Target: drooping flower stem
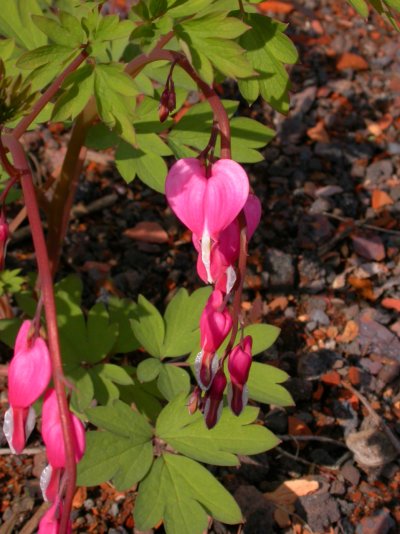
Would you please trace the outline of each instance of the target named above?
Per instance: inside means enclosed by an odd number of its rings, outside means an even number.
[[[56,185],[53,200],[50,207],[48,245],[53,275],[57,268],[61,247],[66,233],[69,216],[78,183],[78,179],[83,167],[85,151],[84,142],[87,132],[97,114],[93,97],[79,116],[72,131],[71,136],[59,179]],[[126,65],[125,72],[134,78],[147,64],[157,61],[168,61],[183,68],[196,83],[208,101],[211,108],[221,136],[221,158],[231,159],[230,125],[227,113],[220,99],[212,87],[206,84],[198,75],[184,55],[180,53],[162,49],[174,37],[174,32],[170,32],[161,38],[153,50],[148,54],[141,54]]]
[[[73,432],[64,384],[64,377],[60,350],[56,311],[52,278],[46,245],[31,173],[23,147],[13,135],[3,136],[3,142],[12,155],[15,168],[15,172],[19,174],[34,245],[46,320],[48,341],[52,364],[53,381],[57,396],[66,455],[66,469],[67,479],[63,509],[59,534],[67,533],[69,516],[75,489],[76,479],[76,468],[73,441]]]

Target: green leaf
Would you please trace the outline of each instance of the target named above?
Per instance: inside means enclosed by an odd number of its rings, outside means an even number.
[[[145,436],[141,437],[142,441],[138,442],[139,436],[135,439],[133,435],[126,437],[119,436],[109,432],[91,432],[86,432],[86,448],[84,457],[78,465],[78,473],[77,484],[83,486],[93,486],[112,479],[118,490],[122,491],[126,490],[139,481],[145,476],[153,461],[153,449],[150,439]]]
[[[17,45],[25,49],[31,50],[46,44],[47,40],[46,36],[36,27],[32,20],[31,15],[36,14],[41,14],[42,10],[37,0],[2,0],[0,15],[0,33],[4,36],[14,38]]]
[[[284,371],[269,365],[256,362],[253,362],[250,371],[249,378],[247,383],[249,392],[249,397],[259,402],[281,406],[293,406],[294,402],[289,392],[284,387],[279,385],[281,383],[287,380],[288,376]]]
[[[0,322],[0,340],[12,349],[14,346],[16,337],[19,330],[23,322],[19,319],[2,319]]]
[[[348,1],[352,6],[359,14],[365,18],[368,16],[369,12],[368,5],[365,1],[366,0],[348,0]]]
[[[117,168],[124,180],[129,183],[134,179],[136,175],[147,185],[160,193],[164,193],[165,189],[165,180],[167,173],[167,165],[162,157],[154,153],[147,153],[142,150],[139,150],[127,143],[121,143],[116,151],[115,158]]]
[[[79,20],[72,14],[65,11],[59,11],[59,16],[62,27],[66,29],[74,39],[76,43],[83,43],[86,41],[86,37],[85,33],[82,28]]]
[[[48,45],[39,47],[34,50],[21,55],[17,62],[17,66],[22,69],[27,69],[32,70],[45,64],[54,63],[60,64],[70,58],[75,52],[71,50],[71,48],[55,44],[56,45]]]
[[[198,13],[213,2],[213,0],[198,0],[182,1],[177,1],[172,3],[172,7],[170,7],[168,11],[168,15],[174,18],[178,18],[190,16]]]
[[[138,348],[139,348],[140,344],[135,337],[133,331],[130,321],[132,318],[136,317],[137,305],[132,301],[125,299],[119,299],[115,297],[110,297],[108,304],[108,310],[111,323],[116,323],[118,326],[118,337],[112,349],[112,353],[123,353],[132,352]]]
[[[157,378],[162,368],[162,364],[161,364],[160,360],[153,358],[149,358],[140,362],[137,368],[137,377],[140,382],[149,382]]]
[[[179,39],[180,46],[194,67],[208,84],[212,84],[213,78],[211,64],[226,76],[242,78],[252,76],[255,72],[243,54],[243,49],[233,40],[247,31],[249,27],[237,18],[227,16],[227,12],[217,12],[201,17],[186,20],[175,26],[175,31]]]
[[[108,84],[110,91],[124,95],[133,97],[137,95],[137,90],[131,77],[123,71],[123,66],[119,64],[98,64],[95,69],[96,76],[100,76],[103,84]]]
[[[115,322],[110,324],[110,319],[108,313],[103,304],[97,303],[90,311],[88,315],[87,328],[87,337],[90,348],[90,352],[86,356],[85,361],[91,363],[95,363],[106,357],[113,347],[118,337],[118,326]]]
[[[96,103],[98,112],[103,122],[109,127],[114,128],[118,134],[129,143],[135,143],[135,134],[132,123],[132,115],[135,102],[132,96],[136,89],[131,79],[125,74],[120,72],[120,68],[115,65],[98,65],[95,70],[95,75],[94,88]],[[115,91],[113,84],[115,80]]]
[[[158,388],[162,394],[167,400],[171,400],[181,393],[188,394],[190,390],[190,378],[188,373],[182,368],[169,364],[164,364],[161,368],[158,377],[157,384]]]
[[[162,349],[165,333],[165,328],[163,318],[155,307],[143,296],[139,294],[137,314],[138,312],[138,318],[131,320],[131,322],[135,336],[147,352],[153,356],[158,358],[162,357]]]
[[[178,291],[168,305],[164,317],[166,330],[163,348],[163,357],[174,357],[184,355],[190,353],[194,345],[199,342],[199,324],[201,313],[211,293],[211,288],[206,287],[197,290],[189,296],[187,290],[182,288]]]
[[[89,372],[81,367],[77,366],[65,370],[68,379],[71,380],[75,387],[72,389],[71,406],[76,412],[83,414],[90,405],[94,397],[94,388],[93,381]]]
[[[277,445],[279,441],[272,433],[263,426],[251,424],[257,418],[258,408],[247,407],[238,418],[232,414],[228,408],[224,408],[220,421],[211,431],[206,428],[202,414],[197,412],[193,416],[189,414],[187,406],[188,399],[183,395],[179,395],[163,409],[157,420],[156,434],[179,452],[200,461],[217,465],[239,465],[237,454],[244,455],[260,453],[270,449]]]
[[[129,374],[126,369],[118,365],[108,363],[102,364],[103,371],[103,375],[111,381],[116,384],[123,385],[128,385],[133,384],[132,378]]]
[[[293,63],[297,61],[298,54],[296,49],[290,40],[283,33],[284,25],[267,17],[257,14],[247,14],[247,20],[252,28],[240,38],[240,45],[247,50],[246,57],[259,76],[250,79],[251,82],[258,82],[261,95],[275,109],[283,113],[287,112],[289,108],[289,97],[288,92],[290,87],[289,78],[282,63]],[[245,84],[240,84],[239,89],[245,88],[244,96],[252,102],[254,97],[257,93],[254,84],[250,88]]]
[[[106,430],[122,437],[131,437],[132,443],[135,444],[146,442],[152,438],[152,429],[143,416],[139,413],[133,410],[125,403],[118,400],[108,406],[92,408],[86,410],[86,414],[90,422],[101,429]]]
[[[384,0],[384,3],[391,8],[399,12],[400,12],[400,0]]]
[[[52,117],[53,121],[63,121],[69,118],[75,118],[83,109],[92,95],[93,93],[93,85],[94,81],[93,68],[91,65],[85,65],[73,73],[73,78],[69,77],[65,83],[66,87],[72,79],[71,87],[58,99],[54,107]]]
[[[71,33],[69,30],[63,27],[57,22],[53,19],[42,16],[34,15],[32,17],[33,21],[36,25],[50,40],[59,45],[71,48],[76,48],[80,46],[83,41],[76,39],[76,34]]]
[[[240,510],[233,498],[211,474],[208,470],[192,460],[181,456],[169,454],[164,454],[155,461],[150,472],[141,484],[134,511],[135,522],[140,530],[146,530],[151,528],[163,518],[167,532],[183,534],[201,534],[207,527],[206,513],[210,514],[218,520],[230,524],[235,524],[242,521]]]
[[[94,397],[98,403],[105,406],[111,404],[119,398],[119,388],[108,377],[105,372],[102,363],[93,367],[89,368],[88,372],[90,376],[93,383],[94,393]]]
[[[120,142],[120,138],[118,136],[113,130],[102,123],[99,123],[92,126],[88,131],[85,141],[85,145],[89,148],[96,150],[103,150],[111,147],[116,145]]]

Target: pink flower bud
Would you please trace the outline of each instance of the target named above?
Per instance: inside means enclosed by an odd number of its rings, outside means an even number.
[[[15,344],[14,355],[10,363],[8,373],[8,393],[10,408],[5,414],[3,429],[11,450],[16,453],[21,453],[29,436],[35,425],[35,413],[31,405],[43,394],[49,383],[51,376],[51,364],[49,352],[45,341],[40,337],[31,337],[32,322],[27,320],[23,322],[17,336]]]
[[[224,302],[224,297],[221,291],[217,290],[214,290],[209,298],[200,318],[200,333],[201,339],[200,344],[203,351],[213,353],[217,351],[232,328],[232,318]]]
[[[252,347],[252,339],[250,336],[246,336],[230,353],[228,359],[228,370],[230,375],[231,381],[228,393],[228,402],[234,414],[239,415],[242,411],[247,402],[248,398],[246,383],[248,379],[249,374],[252,361],[251,351]]]
[[[43,440],[46,446],[46,452],[49,463],[53,468],[64,468],[66,464],[66,459],[63,435],[59,412],[57,397],[54,389],[50,389],[45,396],[42,411],[42,429],[41,429]],[[84,453],[85,447],[85,431],[82,423],[75,415],[70,414],[73,432],[73,443],[75,454],[75,461],[79,462]]]
[[[206,397],[204,411],[204,415],[206,426],[210,429],[214,427],[220,418],[223,406],[223,395],[227,382],[223,369],[220,368],[216,373],[209,389],[206,393]]]
[[[59,534],[60,523],[62,512],[62,504],[59,502],[55,502],[46,512],[43,516],[39,524],[38,534]],[[70,534],[72,531],[72,526],[70,520],[67,529],[67,534]]]
[[[32,326],[32,322],[27,320],[23,322],[16,339],[14,354],[9,367],[8,374],[9,401],[12,407],[28,407],[34,403],[43,393],[49,384],[52,369],[50,357],[46,342],[40,337],[35,338],[30,336],[30,331]]]

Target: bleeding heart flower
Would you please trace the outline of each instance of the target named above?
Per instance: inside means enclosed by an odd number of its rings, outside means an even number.
[[[54,389],[50,389],[46,394],[44,399],[42,411],[42,427],[41,431],[44,442],[46,446],[46,452],[50,465],[54,468],[64,468],[66,464],[65,448],[57,398],[56,393]],[[85,431],[82,422],[74,415],[70,413],[73,432],[73,443],[75,454],[75,460],[78,464],[84,453],[85,447]]]
[[[200,318],[200,334],[201,338],[200,343],[203,350],[207,352],[216,352],[228,334],[232,327],[232,319],[224,301],[224,296],[222,292],[218,290],[214,290],[209,298]]]
[[[195,365],[195,371],[198,383],[204,391],[208,388],[212,380],[218,365],[218,359],[216,356],[216,352],[228,334],[232,327],[232,319],[225,303],[223,293],[215,289],[209,298],[201,316],[200,323],[200,333],[201,339],[200,343],[202,349],[196,358]]]
[[[236,275],[234,265],[239,256],[240,248],[240,228],[238,220],[236,218],[226,229],[222,231],[217,242],[213,243],[210,252],[210,271],[212,280],[215,284],[215,287],[226,293],[230,292],[236,280]],[[245,216],[247,228],[246,233],[248,241],[252,237],[259,223],[261,216],[261,204],[258,198],[250,193],[243,209]],[[208,281],[208,275],[200,255],[197,262],[197,271],[201,279],[206,282]],[[200,252],[201,248],[200,240],[193,234],[193,242],[197,251]]]
[[[27,320],[23,322],[17,336],[15,344],[14,355],[10,363],[8,371],[8,394],[10,407],[5,416],[3,430],[12,452],[21,453],[29,436],[35,425],[35,413],[31,405],[43,394],[49,383],[51,376],[51,362],[49,352],[45,341],[40,337],[31,337],[32,322]]]
[[[239,415],[247,403],[248,397],[246,382],[247,382],[252,361],[251,350],[252,352],[252,340],[251,336],[246,336],[230,353],[228,357],[228,370],[230,375],[231,383],[228,390],[228,402],[234,414]]]
[[[46,448],[46,453],[49,464],[42,472],[40,480],[40,485],[44,500],[54,502],[58,495],[60,480],[66,464],[66,459],[63,435],[57,398],[56,394],[54,389],[50,389],[46,394],[44,399],[42,411],[42,435]],[[75,460],[78,464],[84,453],[85,447],[85,432],[82,422],[74,415],[70,413],[73,433],[72,437],[75,456]]]
[[[210,270],[210,256],[212,241],[218,241],[220,233],[237,217],[246,202],[249,191],[249,184],[247,174],[239,164],[229,159],[221,159],[212,165],[210,176],[206,176],[205,166],[196,158],[185,158],[177,161],[171,168],[166,179],[166,196],[172,209],[180,220],[197,236],[201,243],[201,255],[207,274],[207,282],[212,283],[212,276]]]

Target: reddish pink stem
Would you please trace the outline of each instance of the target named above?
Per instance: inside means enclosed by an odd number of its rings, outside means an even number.
[[[66,474],[67,480],[63,510],[59,534],[67,534],[69,518],[76,483],[76,470],[75,457],[72,437],[73,431],[67,399],[64,387],[62,362],[61,357],[57,324],[57,319],[52,278],[46,245],[36,196],[32,180],[32,176],[23,147],[13,135],[3,136],[3,143],[11,152],[16,171],[21,177],[21,183],[35,250],[47,327],[48,344],[52,362],[53,381],[57,396],[66,454]]]
[[[46,105],[55,95],[68,75],[75,71],[85,60],[89,56],[85,48],[79,54],[65,69],[53,82],[37,101],[34,105],[30,113],[21,119],[17,126],[13,130],[12,134],[17,140],[24,133]]]
[[[174,62],[184,69],[196,83],[208,101],[213,111],[215,120],[218,124],[221,137],[221,158],[226,159],[231,159],[231,142],[229,118],[225,109],[220,99],[212,87],[208,85],[202,80],[184,55],[178,52],[156,48],[147,55],[139,56],[131,61],[126,68],[126,72],[132,75],[141,70],[146,65],[151,62],[165,60],[170,62]]]

